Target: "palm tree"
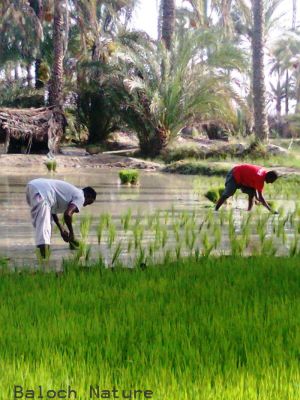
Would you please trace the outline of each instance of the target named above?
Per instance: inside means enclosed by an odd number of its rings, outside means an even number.
[[[52,75],[50,83],[49,92],[49,104],[57,106],[62,108],[63,100],[63,71],[64,49],[64,40],[65,34],[64,15],[66,14],[67,6],[67,0],[55,0],[54,7],[54,13],[53,36],[54,58],[54,62],[52,71]]]
[[[165,44],[166,48],[169,50],[171,49],[172,40],[173,34],[174,36],[175,22],[175,0],[161,0],[162,2],[162,39]]]
[[[77,102],[78,112],[82,123],[88,127],[89,133],[89,143],[98,143],[104,141],[109,133],[116,129],[116,116],[112,115],[110,102],[104,95],[105,91],[101,86],[105,86],[110,67],[110,63],[114,53],[117,49],[118,35],[126,29],[126,25],[133,9],[137,1],[135,0],[109,0],[94,0],[89,2],[77,0],[72,2],[74,14],[71,16],[76,22],[71,31],[70,50],[73,57],[77,59],[77,84],[75,90],[77,93]]]
[[[224,41],[220,43],[220,32],[203,31],[188,33],[184,36],[174,38],[173,48],[171,52],[167,51],[164,45],[151,42],[148,37],[123,37],[124,51],[119,53],[116,63],[117,70],[111,74],[111,89],[110,96],[114,102],[117,112],[129,128],[137,132],[142,153],[152,157],[157,156],[168,143],[170,139],[175,138],[182,128],[196,120],[221,119],[233,122],[236,114],[233,110],[233,100],[240,100],[233,89],[227,71],[245,67],[245,60],[241,52],[229,43]],[[163,72],[161,68],[163,62],[165,68]],[[210,46],[210,53],[205,52]]]
[[[252,36],[252,62],[253,84],[254,117],[254,126],[256,138],[259,141],[263,141],[268,140],[269,132],[266,105],[266,91],[265,87],[264,64],[264,11],[263,0],[252,0],[253,25]]]

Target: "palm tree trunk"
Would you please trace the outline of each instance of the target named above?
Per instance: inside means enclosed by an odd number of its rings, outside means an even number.
[[[57,106],[62,108],[63,100],[63,71],[64,49],[64,14],[66,11],[67,3],[66,5],[66,0],[55,0],[54,11],[54,33],[53,37],[54,43],[54,62],[50,84],[49,91],[49,104]]]
[[[289,111],[289,73],[287,69],[286,71],[285,88],[285,114],[288,115]]]
[[[264,69],[264,11],[263,0],[252,0],[253,25],[252,40],[252,58],[253,80],[253,89],[254,111],[254,126],[256,139],[259,141],[263,141],[268,140],[269,131],[268,124],[266,104],[266,95]]]
[[[41,21],[42,21],[43,15],[43,0],[29,0],[29,4],[32,8],[39,19]],[[39,69],[42,61],[40,58],[36,58],[35,61],[35,88],[38,89],[44,87],[44,82],[39,79]]]
[[[167,49],[170,50],[172,42],[172,38],[174,33],[175,25],[175,0],[161,0],[162,2],[162,39],[164,42]]]
[[[295,30],[296,29],[296,25],[297,9],[297,0],[293,0],[293,7],[292,11],[293,9],[292,16],[292,30]]]

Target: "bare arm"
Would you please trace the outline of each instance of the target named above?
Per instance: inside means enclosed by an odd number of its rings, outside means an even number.
[[[263,193],[258,191],[257,194],[258,192],[258,198],[259,202],[263,204],[271,213],[272,211],[272,209],[271,208],[264,198],[262,194]]]
[[[79,212],[77,208],[74,204],[70,203],[67,209],[64,214],[64,219],[68,229],[69,229],[69,239],[70,241],[74,240],[74,233],[72,223],[72,217],[74,213],[78,213]]]
[[[64,230],[61,224],[60,223],[58,218],[56,214],[52,214],[53,221],[54,221],[61,233],[63,230]]]
[[[58,218],[56,214],[52,214],[52,217],[54,221],[59,229],[62,237],[65,242],[69,242],[69,234],[60,223]]]

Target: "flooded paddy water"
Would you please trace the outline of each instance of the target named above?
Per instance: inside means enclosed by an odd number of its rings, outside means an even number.
[[[37,266],[37,258],[35,252],[34,233],[30,217],[30,211],[25,199],[26,185],[29,180],[39,177],[44,177],[65,180],[79,187],[90,186],[94,187],[97,193],[97,200],[93,205],[85,208],[75,217],[74,230],[78,237],[87,235],[84,241],[87,247],[81,255],[81,262],[84,257],[94,260],[101,258],[107,266],[121,262],[125,265],[132,266],[139,262],[160,261],[178,258],[183,255],[191,255],[197,257],[203,255],[229,253],[245,255],[264,251],[268,254],[290,254],[298,251],[298,233],[299,229],[298,212],[294,201],[283,202],[291,211],[287,218],[285,215],[275,216],[258,206],[253,214],[244,211],[247,207],[246,198],[235,200],[232,206],[225,207],[216,213],[203,195],[211,185],[224,182],[222,178],[208,178],[148,172],[140,172],[140,185],[136,187],[124,186],[119,183],[118,169],[73,169],[52,175],[33,170],[29,173],[16,172],[0,175],[0,257],[8,258],[10,267]],[[62,260],[77,256],[75,251],[70,251],[55,228],[52,235],[51,254],[51,265],[57,268],[61,267]],[[82,220],[89,226],[86,232]]]

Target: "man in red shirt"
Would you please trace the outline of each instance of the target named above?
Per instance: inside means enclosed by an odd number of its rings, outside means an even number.
[[[243,164],[235,167],[227,174],[225,184],[225,189],[221,197],[217,203],[215,209],[218,210],[225,201],[234,194],[237,189],[241,189],[243,193],[247,193],[249,198],[248,209],[249,212],[252,208],[253,204],[255,198],[261,203],[270,211],[272,211],[270,207],[263,197],[262,192],[264,187],[264,183],[273,183],[278,177],[277,171],[268,171],[264,168],[259,166],[248,164]]]

